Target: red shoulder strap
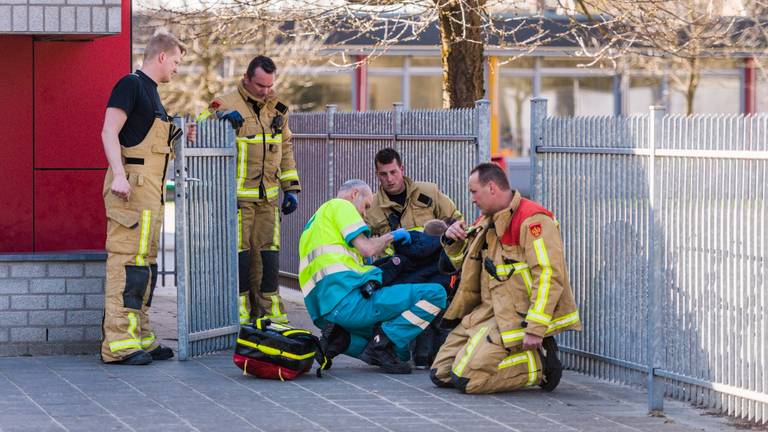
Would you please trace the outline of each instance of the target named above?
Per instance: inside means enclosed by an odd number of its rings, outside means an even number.
[[[519,244],[520,238],[520,229],[523,222],[527,218],[536,214],[545,214],[550,217],[554,215],[548,210],[537,203],[524,198],[522,198],[518,207],[514,213],[507,229],[501,239],[501,243],[505,245],[510,245],[514,246]]]

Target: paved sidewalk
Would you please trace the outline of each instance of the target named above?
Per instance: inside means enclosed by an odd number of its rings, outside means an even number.
[[[141,367],[104,365],[94,356],[0,358],[0,431],[33,431],[62,430],[107,431],[111,430],[196,431],[419,431],[692,431],[697,430],[720,431],[738,430],[724,418],[710,416],[683,403],[666,401],[666,417],[657,418],[646,415],[645,392],[566,371],[560,386],[551,394],[535,390],[496,395],[464,395],[450,389],[438,389],[431,384],[426,371],[415,371],[410,375],[385,375],[355,359],[340,357],[329,372],[319,379],[311,373],[291,382],[269,381],[245,376],[231,363],[231,353],[220,353],[185,362],[167,361]],[[161,291],[154,312],[162,332],[173,332],[172,295]],[[306,312],[299,303],[290,303],[290,316],[295,323],[308,323]]]

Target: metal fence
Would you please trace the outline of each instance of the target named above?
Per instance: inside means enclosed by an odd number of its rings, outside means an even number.
[[[231,127],[226,121],[207,121],[198,125],[198,137],[194,143],[183,139],[176,145],[175,178],[175,260],[178,314],[178,352],[179,360],[232,347],[239,327],[237,299],[237,209],[235,189],[235,176],[236,158],[235,137]]]
[[[546,117],[546,99],[532,100],[533,197],[554,211],[561,224],[571,280],[584,322],[584,332],[561,335],[566,366],[590,375],[649,387],[649,410],[662,410],[664,395],[760,423],[768,423],[768,287],[766,274],[768,254],[768,115],[666,115],[663,108],[651,108],[649,115],[626,117],[585,117],[562,118]]]
[[[405,111],[401,104],[395,104],[393,111],[379,112],[336,112],[335,106],[329,106],[326,112],[292,114],[290,118],[294,154],[302,184],[299,209],[282,220],[280,267],[283,275],[296,277],[299,265],[298,242],[305,223],[322,203],[335,196],[337,188],[347,179],[358,178],[367,181],[375,190],[378,186],[373,161],[376,152],[385,147],[393,147],[402,155],[406,175],[418,180],[436,183],[442,191],[453,199],[461,212],[471,218],[476,212],[471,204],[466,181],[469,171],[481,160],[490,160],[490,127],[489,106],[487,101],[478,101],[473,109]]]

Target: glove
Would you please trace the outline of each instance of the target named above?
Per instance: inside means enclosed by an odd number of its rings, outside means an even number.
[[[228,110],[221,112],[217,112],[217,117],[220,119],[224,119],[230,122],[230,123],[234,130],[239,128],[243,125],[244,121],[243,117],[241,115],[238,111],[234,110]]]
[[[298,199],[295,193],[291,192],[285,192],[284,195],[282,205],[282,213],[286,215],[290,214],[296,210],[298,206]]]
[[[394,242],[399,242],[402,244],[406,245],[411,243],[411,235],[405,228],[400,228],[392,232],[392,237],[393,235]]]

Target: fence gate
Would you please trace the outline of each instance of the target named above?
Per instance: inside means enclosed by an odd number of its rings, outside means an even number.
[[[237,299],[237,207],[235,193],[236,148],[233,130],[226,122],[207,121],[198,125],[197,140],[193,143],[182,139],[176,145],[175,174],[176,272],[178,319],[178,355],[180,360],[232,347],[238,330]]]

